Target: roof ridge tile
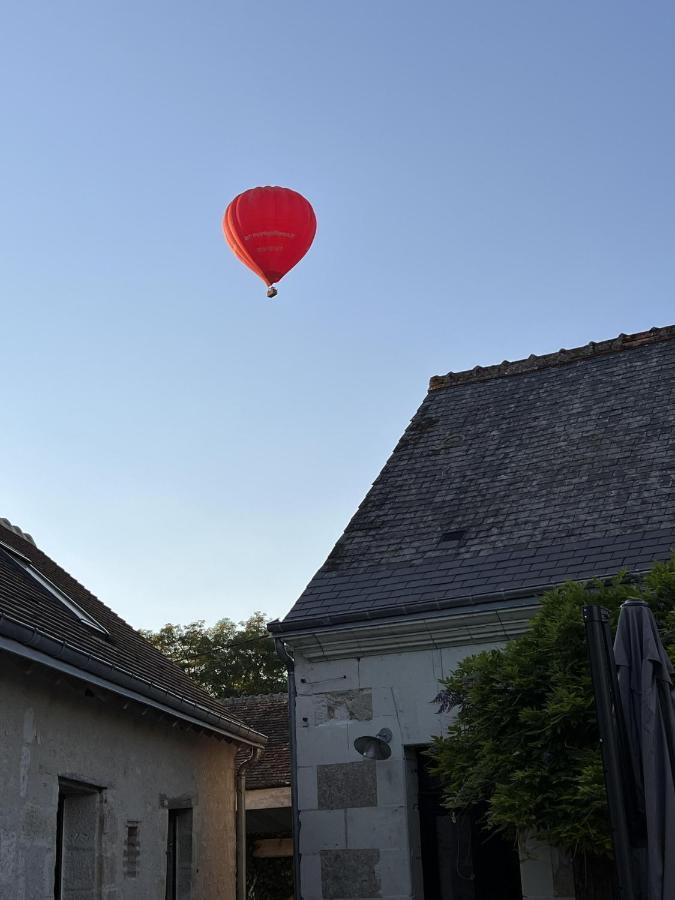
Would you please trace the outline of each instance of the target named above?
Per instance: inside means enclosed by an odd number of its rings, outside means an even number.
[[[675,339],[675,325],[660,327],[653,327],[648,330],[627,335],[622,333],[613,338],[599,342],[591,341],[584,345],[571,349],[561,348],[556,352],[540,355],[532,353],[526,358],[514,361],[504,360],[500,363],[488,366],[477,365],[470,369],[458,372],[449,372],[445,375],[432,376],[429,382],[429,391],[436,391],[444,388],[485,381],[503,377],[525,374],[546,368],[550,368],[614,352],[621,352],[661,341]]]

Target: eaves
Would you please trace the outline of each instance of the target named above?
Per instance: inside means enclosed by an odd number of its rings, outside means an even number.
[[[267,738],[253,729],[224,715],[220,715],[185,697],[179,696],[154,682],[143,681],[120,667],[83,652],[64,641],[59,641],[35,628],[30,627],[0,614],[0,650],[87,683],[196,727],[221,738],[262,749],[267,744]]]
[[[269,622],[268,629],[276,638],[308,659],[347,658],[385,653],[402,652],[462,645],[467,646],[509,640],[523,633],[539,605],[539,596],[565,582],[555,582],[520,590],[514,590],[422,604],[401,604],[309,619],[294,619]],[[596,574],[594,580],[605,581],[616,576],[616,572]],[[639,577],[645,570],[639,569],[630,574]]]
[[[360,622],[301,630],[280,634],[279,638],[290,648],[309,660],[349,658],[388,653],[409,652],[455,646],[468,646],[507,641],[523,633],[538,607],[537,597],[530,595],[497,602],[464,606],[460,609],[439,611],[416,617],[409,616],[377,620],[368,623]]]

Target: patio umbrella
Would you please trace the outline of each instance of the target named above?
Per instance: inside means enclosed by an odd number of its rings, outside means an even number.
[[[618,672],[619,695],[626,725],[628,749],[638,791],[638,804],[644,817],[645,847],[640,853],[643,900],[673,900],[675,896],[675,718],[671,693],[673,668],[661,641],[653,614],[645,601],[629,600],[622,604],[614,645],[614,651]]]

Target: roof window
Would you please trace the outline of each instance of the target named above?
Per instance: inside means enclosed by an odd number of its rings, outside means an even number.
[[[12,547],[0,541],[0,548],[16,563],[49,593],[71,612],[81,623],[105,636],[109,635],[108,630],[98,622],[64,592],[54,584],[34,566],[28,558]]]

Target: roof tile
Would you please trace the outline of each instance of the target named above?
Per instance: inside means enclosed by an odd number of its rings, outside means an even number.
[[[644,567],[655,559],[668,557],[675,542],[675,407],[672,400],[675,383],[675,325],[528,360],[432,379],[431,390],[331,554],[278,629],[291,630],[344,613],[355,620],[373,610],[380,614],[412,614],[432,597],[468,598],[493,591],[515,591],[615,572],[624,567]],[[459,545],[439,544],[442,532],[463,530]],[[323,591],[329,586],[335,592],[328,608]]]

